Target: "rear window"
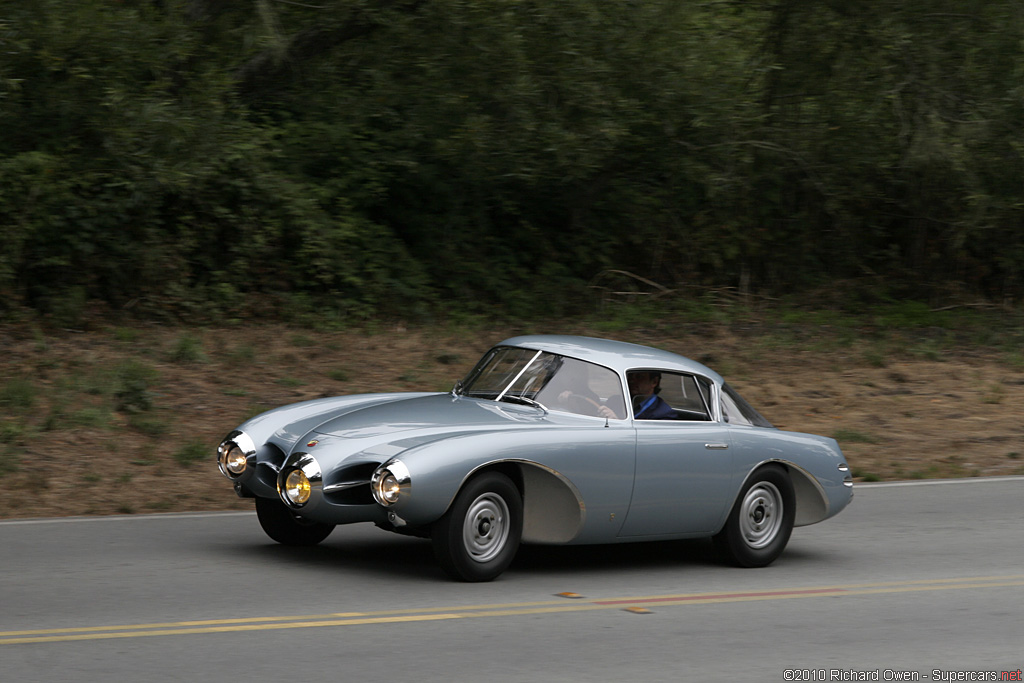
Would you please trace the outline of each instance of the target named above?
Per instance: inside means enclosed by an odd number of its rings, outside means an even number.
[[[727,384],[723,386],[721,404],[724,421],[731,424],[745,425],[772,428],[772,424],[765,418],[734,390]]]

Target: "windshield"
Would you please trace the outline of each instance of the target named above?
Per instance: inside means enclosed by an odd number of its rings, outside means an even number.
[[[536,404],[545,409],[615,419],[625,419],[626,413],[620,380],[613,371],[598,365],[550,353],[512,347],[499,347],[487,353],[456,390],[458,394],[469,397],[532,404]]]

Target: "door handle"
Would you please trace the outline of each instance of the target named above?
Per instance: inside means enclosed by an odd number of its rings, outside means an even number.
[[[705,443],[705,448],[712,450],[724,450],[729,448],[729,443]]]

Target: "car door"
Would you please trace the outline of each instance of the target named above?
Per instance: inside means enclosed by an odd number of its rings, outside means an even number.
[[[690,375],[662,372],[660,397],[673,408],[680,419],[634,420],[636,439],[636,469],[630,507],[619,536],[697,535],[717,531],[730,504],[734,487],[729,427],[713,420],[706,397],[701,398],[696,378]]]

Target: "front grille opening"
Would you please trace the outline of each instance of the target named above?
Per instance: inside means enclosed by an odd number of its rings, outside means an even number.
[[[325,498],[332,503],[342,505],[369,505],[375,503],[371,493],[370,482],[373,473],[381,463],[375,462],[346,465],[331,475],[330,479],[332,484],[350,483],[358,485],[325,493]]]

